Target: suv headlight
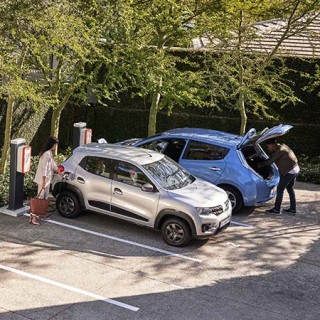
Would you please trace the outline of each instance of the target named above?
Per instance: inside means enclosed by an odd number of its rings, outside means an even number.
[[[212,211],[210,207],[206,208],[196,208],[197,213],[200,215],[208,215],[212,214]]]
[[[214,207],[196,208],[197,213],[200,215],[208,215],[213,214],[217,216],[223,213],[224,211],[223,206],[221,205],[219,205]]]

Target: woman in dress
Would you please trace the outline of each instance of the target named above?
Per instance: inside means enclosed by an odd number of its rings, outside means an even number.
[[[38,196],[45,199],[48,199],[50,190],[50,186],[53,176],[53,172],[58,172],[58,168],[53,158],[52,151],[56,150],[59,140],[51,135],[48,139],[41,150],[39,157],[39,161],[36,173],[34,180],[38,185]],[[30,213],[30,218],[29,222],[32,224],[39,225],[39,223],[35,214]],[[59,174],[64,175],[60,171]]]

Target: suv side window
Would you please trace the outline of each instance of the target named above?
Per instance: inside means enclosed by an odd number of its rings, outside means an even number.
[[[115,173],[113,179],[134,186],[141,188],[143,184],[149,183],[152,184],[148,178],[140,169],[133,165],[129,163],[121,161],[119,161],[116,167]]]
[[[223,147],[205,143],[197,141],[193,141],[191,140],[189,144],[188,148],[183,157],[183,159],[194,160],[220,160],[224,158],[228,153],[229,149]]]
[[[80,162],[80,166],[87,171],[93,174],[108,178],[110,178],[113,170],[113,160],[105,158],[100,157],[89,156],[85,158]]]

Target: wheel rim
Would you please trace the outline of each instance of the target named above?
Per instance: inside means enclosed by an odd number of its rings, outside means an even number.
[[[237,203],[236,197],[235,196],[232,192],[228,191],[226,191],[227,194],[232,206],[232,209],[234,209]]]
[[[169,241],[176,244],[182,242],[183,238],[184,240],[185,233],[182,227],[178,224],[174,223],[171,223],[167,225],[166,230],[166,236]]]
[[[69,197],[62,197],[59,203],[59,209],[61,213],[65,214],[69,214],[73,213],[75,206],[74,201]]]

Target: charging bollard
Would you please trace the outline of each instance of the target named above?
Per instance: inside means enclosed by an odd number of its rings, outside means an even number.
[[[86,128],[86,123],[84,122],[77,122],[79,123],[74,123],[73,136],[73,150],[79,146],[81,146],[85,144],[91,143],[92,139],[92,129],[88,128]]]
[[[9,194],[9,203],[7,207],[0,208],[0,213],[4,213],[16,217],[25,213],[29,211],[29,207],[23,205],[23,196],[24,178],[24,174],[30,171],[31,161],[31,147],[25,145],[25,139],[19,138],[17,139],[11,140],[10,149],[10,171]]]
[[[81,130],[86,128],[86,123],[84,122],[77,122],[79,123],[74,123],[73,127],[73,150],[82,144],[80,144]]]

